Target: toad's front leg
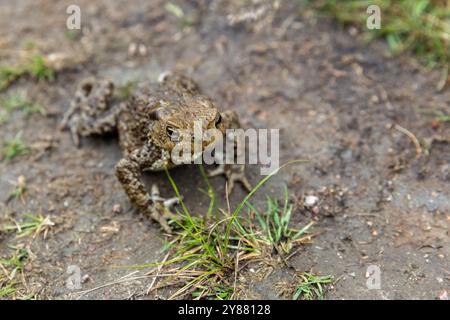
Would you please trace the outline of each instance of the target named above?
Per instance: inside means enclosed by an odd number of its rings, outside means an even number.
[[[251,190],[251,185],[247,178],[245,174],[245,164],[226,163],[224,164],[219,164],[217,168],[209,172],[209,176],[225,175],[227,182],[227,192],[231,193],[233,189],[236,182],[239,182],[249,193]],[[223,124],[226,129],[240,129],[241,127],[237,114],[233,111],[226,111],[221,114]],[[245,150],[238,150],[237,141],[237,137],[233,134],[225,136],[226,142],[234,145],[234,154],[236,158],[237,152],[245,152]],[[218,155],[218,157],[222,157],[224,155]],[[233,161],[237,159],[231,159]]]
[[[176,215],[170,211],[171,207],[179,202],[178,198],[165,199],[160,197],[159,192],[155,184],[150,195],[141,180],[141,172],[151,167],[155,160],[148,156],[155,153],[155,150],[151,150],[149,146],[144,146],[143,148],[135,151],[119,161],[116,167],[116,174],[130,200],[137,209],[144,214],[149,216],[160,224],[165,231],[170,233],[171,229],[168,224],[168,219],[174,219]]]

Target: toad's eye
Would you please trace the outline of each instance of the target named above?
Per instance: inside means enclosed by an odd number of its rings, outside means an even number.
[[[178,141],[179,139],[179,134],[177,130],[172,127],[169,127],[169,125],[166,129],[167,134],[172,141]]]
[[[222,121],[222,118],[220,114],[219,113],[217,118],[216,119],[215,124],[216,128]]]

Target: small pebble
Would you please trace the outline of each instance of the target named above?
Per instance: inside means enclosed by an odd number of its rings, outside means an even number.
[[[309,195],[305,197],[304,203],[306,207],[312,207],[318,202],[319,198],[315,196],[311,195]]]
[[[115,204],[113,207],[113,213],[120,213],[122,210],[121,205],[119,204]]]
[[[90,276],[87,274],[86,274],[82,277],[81,282],[84,283],[85,283],[91,280]]]

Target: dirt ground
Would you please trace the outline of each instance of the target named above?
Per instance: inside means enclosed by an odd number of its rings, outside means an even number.
[[[290,261],[292,267],[275,269],[264,281],[248,284],[243,298],[280,299],[276,283],[290,280],[295,270],[334,275],[337,280],[326,292],[326,299],[435,299],[444,290],[450,289],[450,143],[445,141],[450,135],[450,123],[432,124],[433,118],[420,111],[426,109],[450,113],[450,89],[435,91],[441,73],[425,69],[408,56],[390,57],[383,43],[362,44],[355,31],[340,29],[331,21],[314,17],[288,1],[244,6],[245,1],[172,1],[184,11],[184,19],[178,18],[166,9],[164,1],[76,1],[82,11],[82,30],[69,37],[66,28],[66,7],[75,1],[24,1],[0,1],[0,47],[1,65],[16,64],[27,43],[32,41],[43,54],[57,53],[64,60],[54,82],[46,83],[24,78],[13,84],[4,94],[22,90],[45,108],[46,115],[14,113],[12,121],[0,125],[0,142],[21,132],[26,143],[35,147],[31,153],[0,164],[0,218],[4,222],[11,218],[20,220],[26,213],[49,215],[56,224],[44,240],[41,235],[32,241],[33,258],[26,268],[28,290],[37,292],[40,298],[77,299],[157,298],[144,295],[152,279],[145,278],[105,286],[89,292],[76,293],[113,282],[134,271],[120,266],[155,262],[163,258],[164,237],[157,225],[135,213],[114,174],[114,166],[121,156],[115,137],[84,139],[82,148],[76,149],[68,133],[57,130],[59,123],[79,82],[90,75],[108,77],[119,83],[142,79],[156,80],[161,71],[174,70],[190,75],[221,108],[237,110],[245,127],[280,128],[280,162],[309,158],[308,164],[297,164],[285,168],[256,193],[253,203],[262,204],[268,194],[281,199],[287,184],[293,203],[299,202],[306,194],[318,195],[321,205],[316,216],[299,207],[294,214],[295,225],[304,225],[313,218],[318,219],[313,231],[319,233],[309,245],[304,245]],[[186,200],[187,206],[197,212],[205,212],[209,201],[198,189],[204,187],[199,171],[180,166],[172,174]],[[72,290],[66,287],[67,267],[77,265],[83,277],[82,290]],[[371,264],[381,269],[381,289],[367,289],[365,272]],[[24,198],[7,201],[14,183],[21,174],[26,177],[28,190]],[[429,154],[417,157],[414,143],[396,124],[429,143]],[[156,181],[166,195],[174,194],[164,174],[145,174],[148,185]],[[0,254],[7,254],[7,244],[15,243],[14,235],[0,233]],[[249,167],[249,175],[253,185],[261,178],[257,165]],[[218,194],[224,195],[224,179],[211,180]],[[233,205],[246,194],[239,188],[230,196]],[[245,13],[252,10],[256,19],[241,21]],[[133,55],[133,43],[144,48]],[[116,205],[121,205],[121,213],[113,210]]]

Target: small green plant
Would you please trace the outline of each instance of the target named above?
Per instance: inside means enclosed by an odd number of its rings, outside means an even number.
[[[12,246],[8,247],[14,251],[11,256],[7,258],[0,258],[0,298],[16,298],[18,282],[18,278],[22,276],[21,274],[23,271],[24,267],[30,256],[29,252],[27,248],[20,248]]]
[[[287,187],[285,190],[284,204],[281,208],[277,200],[269,197],[267,199],[267,209],[263,214],[248,202],[247,205],[255,214],[260,227],[264,233],[258,238],[274,246],[280,254],[281,252],[288,253],[290,252],[294,243],[303,236],[313,224],[313,222],[311,222],[298,231],[289,227],[292,214],[293,205],[289,203]]]
[[[450,115],[444,113],[439,111],[436,111],[432,112],[432,114],[435,118],[437,120],[440,122],[450,122]]]
[[[5,111],[9,113],[18,110],[28,115],[28,114],[39,113],[43,114],[43,109],[40,105],[33,102],[28,98],[24,92],[17,92],[10,95],[0,100],[0,105]]]
[[[232,299],[234,295],[234,291],[233,287],[229,285],[217,284],[212,288],[208,286],[197,286],[196,291],[192,292],[192,297],[195,299],[199,299],[205,296],[205,293],[209,293],[209,295],[217,299],[218,300],[228,300]]]
[[[55,76],[55,71],[46,64],[43,56],[39,55],[36,55],[32,57],[32,61],[28,67],[27,69],[31,76],[35,78],[39,81],[53,81]]]
[[[439,126],[440,123],[446,123],[450,122],[450,115],[438,110],[428,109],[423,108],[419,108],[416,110],[422,114],[433,117],[433,122],[432,124]]]
[[[20,222],[16,221],[12,221],[15,223],[9,225],[5,225],[3,228],[4,231],[7,232],[15,231],[17,234],[17,238],[21,238],[31,236],[34,238],[40,234],[43,234],[43,237],[46,238],[48,232],[53,225],[55,224],[51,221],[49,216],[44,217],[41,215],[37,215],[25,214],[25,220]]]
[[[180,29],[185,29],[183,28],[191,27],[194,23],[192,19],[186,16],[184,12],[181,7],[170,2],[165,5],[165,9],[170,13],[175,16],[178,20]]]
[[[8,248],[14,251],[9,257],[0,257],[0,298],[27,300],[33,300],[38,298],[37,294],[29,291],[26,281],[26,276],[24,270],[26,264],[31,260],[32,254],[28,245],[20,244],[16,246],[8,245]],[[45,239],[48,230],[55,224],[47,217],[29,215],[25,215],[24,221],[17,221],[13,220],[13,224],[2,226],[0,231],[11,232],[16,232],[17,239],[29,236],[33,238],[42,233]]]
[[[16,292],[15,283],[13,282],[6,282],[6,280],[4,285],[1,285],[2,281],[1,275],[0,277],[0,298],[8,298],[14,296],[14,295]]]
[[[333,282],[333,276],[329,275],[323,276],[318,276],[311,273],[306,272],[298,275],[298,279],[299,283],[294,292],[293,297],[294,300],[302,299],[305,300],[315,300],[317,299],[322,300],[324,296],[324,286]]]
[[[26,191],[26,180],[24,176],[22,175],[20,175],[17,180],[17,183],[13,183],[14,187],[10,195],[12,197],[16,199],[18,199],[19,198],[23,200],[24,195]]]
[[[26,73],[24,69],[19,67],[2,66],[1,68],[0,66],[0,90],[4,89],[10,85],[13,82]]]
[[[6,258],[1,258],[0,260],[0,264],[5,267],[11,267],[12,271],[7,275],[12,278],[13,278],[16,273],[23,270],[24,264],[26,260],[27,260],[29,256],[29,251],[25,248],[19,248],[13,247],[11,246],[10,248],[15,250],[15,251],[11,256],[10,258],[4,259]]]
[[[39,81],[53,81],[55,77],[55,70],[46,63],[44,57],[38,54],[36,54],[31,57],[30,61],[22,64],[15,67],[7,66],[0,66],[0,91],[6,88],[12,83],[21,77],[26,76],[30,76],[34,78]]]
[[[27,154],[30,150],[29,146],[24,143],[21,137],[21,133],[20,132],[14,137],[6,140],[1,150],[1,153],[4,161],[9,161],[18,156],[22,155]]]

